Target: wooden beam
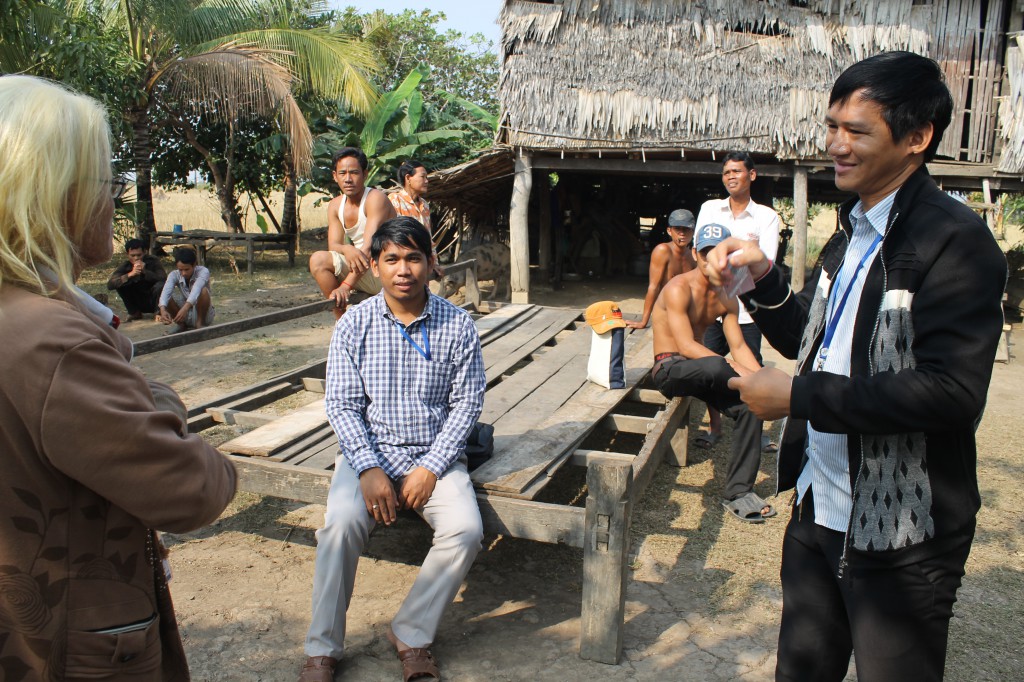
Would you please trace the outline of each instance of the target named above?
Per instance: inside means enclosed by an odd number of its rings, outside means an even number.
[[[552,241],[551,188],[548,173],[542,173],[539,179],[539,229],[538,264],[542,273],[547,274],[551,265],[552,251]]]
[[[808,217],[808,172],[806,167],[798,166],[794,168],[793,187],[794,216],[793,257],[791,272],[791,286],[793,290],[798,292],[803,289],[805,277],[807,249]]]
[[[711,176],[720,177],[722,166],[720,162],[708,162],[656,160],[629,159],[589,158],[561,158],[557,156],[537,156],[532,158],[532,168],[539,170],[552,170],[562,172],[576,171],[585,172],[678,176]],[[791,166],[778,164],[757,164],[757,176],[787,178],[793,175]]]
[[[232,407],[239,410],[237,403],[240,399],[262,393],[267,389],[282,383],[296,385],[295,391],[302,389],[298,387],[302,382],[304,377],[321,378],[326,377],[326,359],[315,361],[297,368],[293,369],[261,382],[249,386],[192,407],[188,411],[188,416],[192,417],[205,414],[209,407]],[[257,407],[275,400],[275,398],[250,407]]]
[[[243,491],[309,503],[326,504],[333,472],[285,464],[261,459],[257,460],[244,456],[226,455],[234,464],[238,473],[238,488]]]
[[[630,395],[629,400],[647,404],[664,405],[669,401],[659,391],[651,389],[634,389]]]
[[[604,417],[599,424],[600,428],[627,433],[646,435],[654,425],[656,417],[645,417],[613,413]]]
[[[215,422],[231,425],[250,426],[258,427],[269,423],[278,418],[276,415],[268,415],[226,408],[211,407],[207,409],[207,413],[212,417]]]
[[[315,393],[324,394],[326,390],[325,386],[326,384],[325,379],[318,378],[302,377],[302,383],[304,390]]]
[[[585,510],[579,507],[522,500],[478,492],[477,501],[486,532],[553,544],[562,544],[574,547],[582,547],[584,542]]]
[[[625,463],[631,465],[636,456],[627,453],[611,452],[582,449],[577,449],[573,453],[570,459],[570,463],[577,466],[587,466],[594,462],[602,462]]]
[[[632,487],[633,467],[625,463],[595,462],[588,467],[584,556],[584,575],[582,603],[580,657],[613,665],[619,663],[622,647],[628,547],[632,508]]]
[[[512,303],[529,303],[529,202],[532,185],[532,168],[530,154],[521,151],[515,158],[515,173],[510,210],[511,292]]]
[[[284,380],[267,384],[258,391],[252,392],[226,402],[221,402],[216,405],[206,405],[200,412],[193,414],[194,408],[190,410],[187,425],[189,432],[197,432],[214,425],[215,421],[213,416],[206,411],[211,407],[222,407],[241,411],[245,411],[262,406],[288,396],[300,390],[296,385]]]
[[[135,342],[133,355],[138,356],[217,338],[314,314],[331,310],[334,304],[329,300],[323,300],[240,320],[210,326],[166,336]]]

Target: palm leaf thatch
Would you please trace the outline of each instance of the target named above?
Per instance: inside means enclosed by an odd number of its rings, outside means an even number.
[[[1002,75],[1003,33],[1011,0],[936,0],[926,4],[908,0],[805,0],[563,0],[557,4],[506,0],[500,16],[504,57],[500,89],[503,128],[498,141],[535,149],[748,149],[782,158],[824,158],[822,122],[831,85],[844,68],[873,53],[905,49],[932,57],[941,64],[956,103],[954,119],[938,154],[963,161],[992,163],[996,122],[996,103]],[[1024,158],[1008,163],[1024,171]],[[1022,107],[1002,113],[1003,123]]]
[[[151,78],[151,83],[161,82],[167,87],[169,99],[200,113],[228,122],[250,115],[279,118],[283,129],[290,136],[292,151],[299,172],[307,173],[312,161],[312,136],[292,93],[292,74],[281,62],[282,53],[228,42],[216,49],[169,62]]]

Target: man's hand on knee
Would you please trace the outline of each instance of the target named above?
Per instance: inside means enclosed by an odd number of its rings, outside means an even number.
[[[350,270],[359,278],[369,269],[369,259],[364,252],[352,245],[348,244],[341,247],[341,253],[345,258]]]
[[[424,467],[417,467],[402,480],[399,495],[399,499],[404,509],[420,509],[428,502],[436,485],[437,477]]]
[[[348,299],[352,291],[351,286],[345,282],[342,282],[339,286],[330,292],[327,298],[334,300],[335,306],[343,310],[347,307]]]
[[[363,471],[359,476],[361,490],[368,513],[379,523],[389,525],[395,521],[398,508],[398,502],[392,482],[380,467],[375,467]]]

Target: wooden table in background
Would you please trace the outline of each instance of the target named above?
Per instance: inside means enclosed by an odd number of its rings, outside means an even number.
[[[205,265],[206,249],[219,245],[244,246],[246,250],[247,275],[254,274],[255,252],[269,250],[284,250],[288,252],[289,266],[294,266],[296,247],[296,235],[272,233],[238,233],[204,230],[191,230],[184,232],[151,232],[149,246],[151,253],[158,244],[171,246],[190,245],[196,248],[198,264]]]

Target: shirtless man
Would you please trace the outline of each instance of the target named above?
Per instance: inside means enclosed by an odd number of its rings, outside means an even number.
[[[696,266],[692,252],[693,233],[696,221],[692,213],[685,209],[678,209],[669,214],[667,231],[670,241],[657,245],[652,252],[649,269],[649,285],[645,299],[642,319],[638,322],[629,320],[626,325],[633,328],[644,328],[648,325],[653,307],[662,289],[669,280],[676,276],[693,270]]]
[[[377,189],[365,187],[368,164],[367,156],[360,150],[350,146],[337,151],[333,158],[333,177],[342,192],[328,204],[328,250],[315,252],[310,259],[309,270],[325,297],[335,301],[335,319],[341,318],[353,288],[372,295],[381,291],[381,282],[369,269],[369,250],[373,234],[382,223],[396,216],[395,210],[383,192]]]
[[[737,299],[724,299],[720,291],[713,288],[708,281],[706,253],[731,235],[728,228],[712,223],[700,227],[697,231],[694,251],[697,267],[688,273],[674,277],[664,288],[653,309],[653,326],[655,362],[652,373],[655,385],[665,397],[694,396],[735,420],[732,449],[722,504],[735,517],[745,522],[759,523],[776,514],[775,509],[752,491],[760,463],[762,421],[756,418],[742,402],[738,392],[727,387],[728,378],[750,375],[761,368],[744,339],[738,321],[739,308]],[[702,344],[705,331],[720,317],[732,359],[728,361]]]

